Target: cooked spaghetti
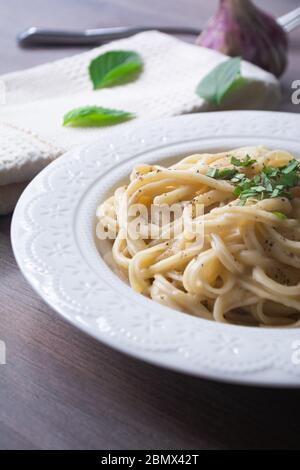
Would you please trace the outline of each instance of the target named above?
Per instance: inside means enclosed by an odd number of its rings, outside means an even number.
[[[113,237],[112,253],[115,263],[127,275],[131,288],[166,306],[206,319],[245,325],[274,326],[300,326],[300,170],[298,162],[287,151],[275,150],[271,151],[262,147],[248,147],[215,154],[197,154],[189,156],[168,168],[158,165],[139,165],[133,171],[128,185],[119,187],[97,210],[97,237],[103,239],[103,231]],[[151,219],[152,208],[172,206],[175,202],[182,207],[182,214],[165,222],[162,217]],[[146,215],[130,215],[130,209],[135,204],[142,204],[146,209]],[[138,220],[139,236],[133,236],[127,225]],[[203,213],[199,214],[194,210],[196,205],[203,208]]]

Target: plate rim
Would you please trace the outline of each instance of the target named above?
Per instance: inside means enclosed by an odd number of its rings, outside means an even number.
[[[118,134],[123,136],[127,135],[126,140],[127,147],[132,145],[133,135],[147,134],[151,128],[167,129],[185,121],[183,125],[198,124],[202,121],[202,125],[206,119],[218,122],[218,126],[227,122],[232,118],[233,123],[221,131],[226,133],[234,127],[238,128],[238,117],[240,124],[247,116],[252,123],[266,119],[280,123],[285,122],[284,136],[295,139],[294,128],[289,126],[292,121],[296,121],[300,124],[300,116],[289,113],[282,113],[258,111],[227,111],[225,112],[218,112],[188,115],[142,123],[139,123],[122,133],[115,130],[101,142],[91,144],[69,151],[61,157],[49,165],[31,181],[20,198],[14,212],[11,227],[11,238],[13,251],[19,267],[24,276],[35,291],[50,307],[56,311],[67,321],[98,340],[126,354],[162,367],[212,380],[251,385],[279,387],[300,387],[300,376],[294,375],[274,378],[261,376],[260,372],[233,373],[215,370],[207,370],[194,366],[188,367],[183,363],[167,362],[157,350],[154,354],[138,348],[134,350],[125,343],[116,343],[112,335],[99,334],[93,326],[76,321],[60,306],[55,303],[45,292],[41,290],[38,283],[33,282],[32,273],[22,258],[22,256],[18,234],[20,230],[20,216],[24,206],[30,203],[33,192],[39,193],[38,186],[43,178],[69,158],[76,153],[78,155],[84,152],[89,153],[95,147],[104,145],[115,138]],[[158,305],[154,304],[152,308],[158,311]],[[299,144],[300,151],[300,137],[294,141]],[[116,167],[112,166],[106,171],[110,172]],[[246,328],[233,326],[233,328]],[[218,137],[222,138],[222,132]]]

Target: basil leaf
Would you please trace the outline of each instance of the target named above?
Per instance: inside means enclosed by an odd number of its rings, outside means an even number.
[[[90,78],[93,84],[93,88],[96,89],[118,85],[134,80],[142,70],[143,66],[143,62],[140,56],[136,52],[130,51],[121,50],[117,51],[109,51],[99,56],[92,60],[89,66],[89,72]]]
[[[240,75],[232,82],[232,83],[224,93],[219,104],[221,104],[222,101],[226,100],[227,97],[236,90],[245,86],[249,81],[248,79]]]
[[[196,89],[196,94],[202,98],[214,104],[219,105],[227,93],[231,92],[238,87],[244,84],[245,80],[241,75],[241,57],[234,57],[218,65],[201,80]]]
[[[95,106],[87,106],[74,109],[64,115],[63,122],[63,126],[86,127],[97,127],[113,125],[119,123],[123,122],[130,119],[134,117],[134,114],[127,112],[119,110],[111,109]]]

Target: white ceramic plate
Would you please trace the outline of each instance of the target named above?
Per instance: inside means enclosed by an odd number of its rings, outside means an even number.
[[[300,386],[300,365],[296,365],[300,343],[300,330],[255,328],[224,325],[189,316],[160,305],[134,292],[115,275],[99,253],[94,239],[95,211],[97,206],[120,180],[127,176],[137,162],[158,162],[170,157],[175,159],[185,154],[234,148],[245,145],[261,145],[285,149],[300,157],[300,116],[292,114],[244,111],[196,114],[132,126],[125,133],[116,128],[110,135],[89,146],[70,152],[51,164],[31,182],[21,197],[14,214],[12,226],[12,244],[17,261],[24,275],[40,296],[54,309],[73,324],[101,341],[131,355],[159,365],[200,376],[235,382],[281,386]]]

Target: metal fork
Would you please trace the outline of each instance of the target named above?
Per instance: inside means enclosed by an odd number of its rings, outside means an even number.
[[[152,30],[156,30],[170,34],[179,35],[199,35],[199,30],[195,28],[183,27],[172,27],[164,26],[160,27],[156,26],[150,27],[114,27],[108,28],[90,29],[82,31],[51,30],[34,27],[31,27],[18,35],[17,40],[19,45],[23,47],[42,46],[85,46],[98,45],[112,40],[126,38],[138,33]]]
[[[96,45],[116,39],[126,38],[138,33],[155,29],[170,34],[197,35],[201,32],[196,28],[182,27],[154,26],[152,27],[119,27],[92,29],[81,31],[50,30],[34,27],[32,27],[19,34],[17,38],[18,43],[21,47],[44,46],[87,46]],[[300,7],[278,18],[277,22],[284,28],[286,32],[290,32],[300,25]]]
[[[290,32],[300,25],[300,7],[299,7],[294,10],[278,18],[277,21],[285,30],[286,32]]]

